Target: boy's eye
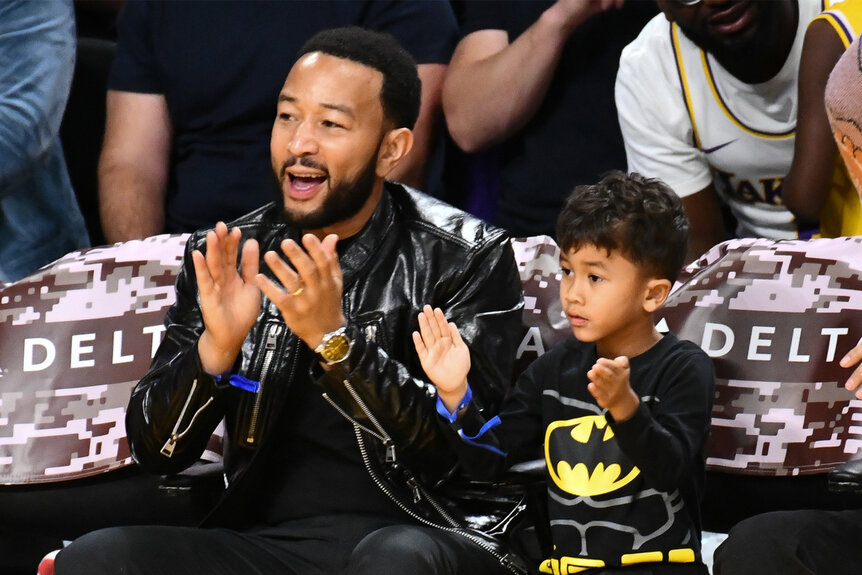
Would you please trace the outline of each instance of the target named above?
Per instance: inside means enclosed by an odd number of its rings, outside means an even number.
[[[592,274],[591,273],[588,277],[590,281],[590,282],[595,283],[602,281],[602,278],[596,275]]]
[[[562,267],[561,270],[562,275],[567,276],[571,275],[572,274],[572,270],[564,267]]]

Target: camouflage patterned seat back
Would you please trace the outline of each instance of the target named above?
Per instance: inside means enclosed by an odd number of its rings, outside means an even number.
[[[698,344],[715,360],[717,387],[706,466],[717,471],[759,475],[785,475],[822,473],[854,457],[862,442],[862,403],[842,386],[851,371],[838,366],[838,361],[862,336],[862,236],[804,241],[734,240],[717,246],[682,273],[663,311],[655,318],[680,336]],[[559,250],[550,237],[533,237],[513,240],[525,293],[524,323],[526,331],[518,353],[518,371],[555,343],[571,335],[559,304]]]
[[[800,241],[734,240],[717,246],[684,272],[657,321],[704,348],[715,360],[717,387],[707,464],[713,470],[760,475],[786,475],[824,472],[853,457],[862,442],[862,403],[841,387],[849,372],[836,363],[862,336],[862,237]],[[162,335],[164,314],[174,300],[174,280],[181,264],[186,235],[165,235],[72,253],[13,285],[0,286],[0,484],[42,483],[88,476],[132,464],[125,438],[124,411],[132,387],[145,372]],[[538,236],[512,240],[525,295],[524,327],[513,376],[557,342],[572,336],[559,305],[559,249],[550,237]],[[218,459],[218,430],[205,457]]]
[[[18,282],[0,287],[0,485],[48,482],[92,475],[132,463],[125,437],[124,415],[131,388],[146,371],[163,334],[163,315],[174,300],[174,281],[182,261],[186,235],[165,235],[70,253]]]
[[[573,337],[569,324],[563,313],[560,301],[559,286],[561,279],[559,248],[551,237],[542,235],[512,239],[512,245],[524,293],[524,306],[522,320],[525,330],[516,354],[513,377],[514,379],[536,358],[561,341]]]
[[[862,404],[842,387],[851,371],[840,367],[837,361],[862,338],[862,236],[827,239],[773,241],[758,239],[731,240],[715,247],[685,271],[665,307],[664,316],[671,330],[701,346],[716,362],[717,390],[706,466],[711,469],[760,475],[792,475],[824,472],[854,457],[862,442]]]

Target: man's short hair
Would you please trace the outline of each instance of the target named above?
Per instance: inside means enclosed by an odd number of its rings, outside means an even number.
[[[355,26],[351,26],[324,30],[316,34],[305,43],[298,53],[297,59],[309,53],[318,52],[353,61],[372,68],[382,73],[383,81],[381,100],[385,118],[393,123],[396,128],[405,127],[412,130],[418,117],[421,100],[421,84],[414,59],[398,42],[393,36]]]
[[[557,227],[557,243],[564,252],[590,245],[610,251],[617,251],[642,269],[647,276],[675,281],[685,261],[689,228],[689,222],[679,197],[662,180],[645,178],[637,173],[628,174],[613,170],[595,185],[578,185],[568,198],[558,218]]]

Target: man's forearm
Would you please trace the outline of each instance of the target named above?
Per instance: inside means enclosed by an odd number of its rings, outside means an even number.
[[[108,90],[106,101],[106,120],[104,141],[98,167],[100,212],[105,238],[110,242],[123,241],[151,236],[163,232],[165,219],[164,205],[170,162],[171,137],[172,129],[166,101],[161,94],[142,94]]]
[[[165,219],[164,208],[165,190],[160,184],[148,180],[128,167],[115,165],[100,166],[99,179],[100,216],[106,240],[111,243],[152,236],[163,232]]]
[[[465,38],[454,56],[444,85],[443,102],[448,128],[457,144],[467,152],[475,152],[506,139],[527,123],[541,106],[558,64],[564,46],[573,28],[580,24],[589,14],[579,18],[560,13],[559,6],[555,5],[542,14],[538,20],[516,39],[508,39],[511,43],[493,55],[474,61],[469,54],[470,41],[478,40],[479,36]],[[484,34],[497,31],[480,31],[474,34]]]

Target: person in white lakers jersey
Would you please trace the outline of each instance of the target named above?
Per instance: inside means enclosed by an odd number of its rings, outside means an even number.
[[[692,226],[688,257],[692,260],[729,235],[778,239],[804,237],[813,230],[802,229],[781,198],[781,183],[792,165],[797,111],[797,76],[805,29],[823,8],[820,0],[777,0],[768,2],[716,0],[658,0],[664,14],[656,16],[622,54],[614,93],[626,149],[629,170],[664,180],[681,196]],[[735,229],[728,230],[722,217],[724,204],[735,220]]]

